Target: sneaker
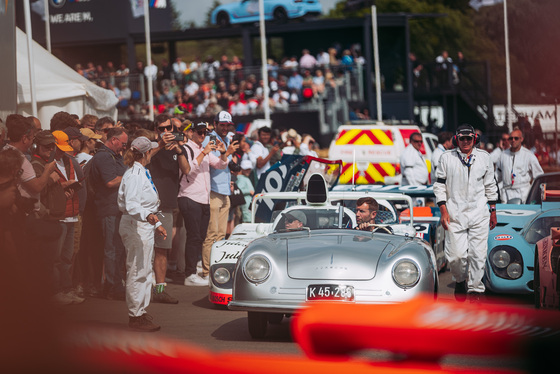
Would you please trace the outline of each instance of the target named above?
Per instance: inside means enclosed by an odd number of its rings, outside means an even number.
[[[208,279],[205,280],[205,279],[196,274],[191,274],[191,275],[186,278],[185,277],[184,285],[187,286],[208,286]]]
[[[479,304],[483,302],[484,302],[484,293],[480,292],[471,292],[467,294],[468,299],[470,303],[475,303]]]
[[[462,281],[464,282],[456,282],[455,287],[454,296],[455,294],[455,299],[460,302],[464,302],[467,298],[467,288],[466,281]]]
[[[129,328],[137,331],[146,332],[154,332],[160,330],[161,326],[157,325],[152,322],[152,318],[149,314],[145,314],[139,317],[129,317]]]
[[[199,276],[207,282],[208,282],[209,278],[209,277],[208,273],[206,276],[203,276],[201,273]]]
[[[79,304],[85,301],[85,298],[78,296],[76,292],[73,290],[69,290],[71,291],[66,292],[66,296],[72,300],[72,304]]]
[[[66,293],[60,292],[53,296],[53,300],[56,304],[61,305],[69,305],[73,303],[73,301]]]
[[[178,304],[179,300],[171,296],[166,292],[164,291],[161,293],[157,293],[153,291],[152,292],[152,297],[151,302],[157,303],[174,304]]]

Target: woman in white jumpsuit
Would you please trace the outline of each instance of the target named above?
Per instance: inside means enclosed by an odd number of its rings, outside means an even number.
[[[487,253],[487,244],[489,229],[493,229],[497,223],[495,208],[498,196],[496,183],[494,177],[494,167],[489,155],[486,151],[475,148],[475,136],[474,129],[468,125],[461,125],[457,131],[454,144],[459,147],[447,151],[441,156],[436,174],[437,178],[433,186],[436,200],[442,214],[441,221],[443,227],[446,231],[445,242],[445,252],[452,275],[456,282],[455,293],[457,300],[464,301],[467,293],[472,295],[474,300],[478,300],[485,290],[482,280]]]
[[[154,149],[158,147],[157,143],[151,141],[145,137],[138,137],[132,142],[131,147],[124,153],[124,163],[129,167],[123,176],[118,193],[118,203],[119,209],[123,214],[120,224],[119,230],[126,252],[126,301],[128,309],[130,328],[141,331],[158,331],[160,327],[152,322],[151,317],[146,312],[151,296],[151,290],[154,278],[153,273],[152,260],[154,253],[154,232],[166,236],[165,230],[157,218],[157,214],[160,202],[157,191],[149,173],[145,166],[149,163]]]

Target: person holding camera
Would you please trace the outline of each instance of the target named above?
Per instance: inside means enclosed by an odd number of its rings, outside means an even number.
[[[226,158],[228,163],[226,168],[221,168],[210,165],[210,179],[211,183],[210,196],[210,219],[207,233],[202,249],[202,274],[203,278],[207,278],[209,271],[209,265],[211,248],[214,242],[225,238],[227,231],[227,226],[230,208],[231,182],[231,170],[236,171],[240,170],[239,164],[232,160],[232,155],[236,152],[239,147],[239,141],[234,141],[230,142],[228,135],[229,128],[233,123],[231,114],[226,111],[220,111],[214,120],[215,130],[208,135],[205,143],[215,142],[219,147],[211,152],[217,157]]]
[[[194,286],[207,286],[209,280],[197,275],[197,262],[202,253],[202,247],[207,234],[210,217],[210,194],[211,184],[210,167],[217,169],[227,169],[227,151],[223,142],[210,141],[203,145],[208,129],[207,123],[199,123],[193,127],[193,137],[182,148],[187,154],[190,166],[190,172],[180,176],[180,186],[178,196],[178,205],[183,217],[188,240],[185,245],[185,285]],[[220,158],[213,154],[216,149],[220,152]],[[229,152],[234,151],[228,148]]]
[[[177,304],[178,300],[168,294],[165,290],[165,280],[167,269],[168,255],[172,247],[172,234],[174,225],[173,218],[173,211],[178,208],[177,198],[179,191],[179,175],[189,175],[190,169],[187,152],[183,147],[185,140],[183,132],[179,132],[177,125],[181,125],[180,120],[162,114],[157,116],[154,121],[154,128],[157,134],[160,150],[152,156],[151,161],[148,167],[151,173],[153,181],[160,194],[160,209],[162,213],[159,219],[166,231],[170,234],[166,237],[156,236],[155,243],[154,271],[156,284],[153,290],[152,301],[162,303]]]

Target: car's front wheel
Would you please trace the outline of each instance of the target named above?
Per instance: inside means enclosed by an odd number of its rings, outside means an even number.
[[[256,339],[260,339],[265,337],[267,331],[268,319],[267,313],[259,312],[248,312],[248,322],[249,332],[252,338]]]
[[[228,27],[232,24],[230,24],[230,19],[228,14],[224,12],[222,12],[217,15],[217,25],[221,27]]]
[[[273,16],[275,23],[279,24],[283,24],[287,23],[288,19],[288,17],[285,9],[281,8],[278,8],[274,11]]]

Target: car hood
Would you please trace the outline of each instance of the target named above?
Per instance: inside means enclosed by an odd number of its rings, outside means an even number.
[[[358,280],[368,280],[375,277],[378,261],[384,249],[389,242],[382,239],[372,238],[371,234],[359,234],[345,235],[327,234],[304,240],[297,238],[286,239],[287,251],[287,263],[288,275],[295,279],[301,279]]]

